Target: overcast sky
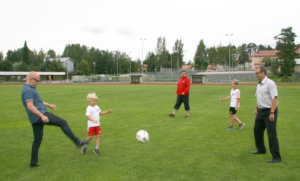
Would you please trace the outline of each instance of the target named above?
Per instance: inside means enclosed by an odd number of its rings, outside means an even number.
[[[176,39],[181,39],[184,45],[184,61],[192,60],[199,42],[202,38],[207,47],[222,45],[228,45],[229,39],[225,34],[233,34],[230,38],[231,43],[237,46],[252,42],[259,44],[275,46],[274,36],[278,35],[282,28],[293,27],[293,32],[297,33],[296,43],[300,44],[300,19],[299,12],[300,0],[183,0],[0,0],[0,51],[6,56],[7,50],[13,50],[23,47],[25,39],[31,50],[45,50],[54,49],[58,54],[62,55],[65,45],[75,43],[104,50],[125,52],[134,59],[142,58],[142,43],[141,38],[145,38],[143,55],[150,51],[155,51],[157,38],[161,36],[166,38],[167,48],[171,53]]]

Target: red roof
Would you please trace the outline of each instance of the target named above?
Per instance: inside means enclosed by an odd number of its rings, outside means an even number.
[[[191,65],[182,65],[182,69],[191,69],[195,67]]]
[[[217,69],[217,66],[210,65],[206,68],[209,69]]]
[[[277,52],[278,54],[279,50],[263,50],[265,51],[261,51],[257,53],[253,53],[255,54],[251,55],[252,58],[252,56],[257,57],[269,57],[267,56],[277,58]]]

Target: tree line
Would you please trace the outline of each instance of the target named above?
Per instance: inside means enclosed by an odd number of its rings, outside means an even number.
[[[177,39],[174,44],[171,53],[166,47],[166,37],[158,37],[155,50],[147,53],[143,62],[139,59],[133,61],[127,53],[116,51],[100,50],[96,48],[78,44],[70,44],[66,45],[62,54],[57,54],[52,48],[46,52],[42,49],[39,51],[29,49],[25,40],[23,47],[15,50],[8,50],[5,57],[0,51],[0,71],[66,71],[59,61],[59,57],[69,57],[73,59],[75,68],[74,73],[87,75],[92,74],[124,74],[132,72],[142,72],[142,66],[144,71],[153,72],[159,72],[161,68],[180,69],[182,65],[186,64],[193,65],[196,70],[206,70],[209,65],[220,66],[226,69],[235,69],[239,64],[243,66],[245,71],[245,63],[250,62],[249,58],[252,53],[264,50],[274,50],[271,46],[257,45],[254,43],[243,44],[239,46],[232,45],[230,44],[226,46],[221,45],[210,47],[206,47],[203,39],[200,40],[195,52],[194,58],[186,63],[183,61],[184,55],[184,45],[181,39]],[[281,50],[278,54],[278,60],[271,60],[267,57],[264,61],[265,65],[269,67],[274,74],[285,77],[292,74],[295,64],[294,60],[298,55],[294,52],[297,48],[295,41],[296,34],[292,31],[292,27],[282,29],[280,33],[273,38],[276,40],[276,50]],[[50,61],[51,57],[55,61]],[[142,64],[148,65],[143,67]]]

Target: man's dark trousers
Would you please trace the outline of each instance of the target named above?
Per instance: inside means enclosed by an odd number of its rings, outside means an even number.
[[[177,99],[176,104],[175,103],[174,109],[178,110],[180,107],[183,101],[185,108],[185,110],[188,111],[190,110],[189,101],[189,95],[183,96],[185,95],[177,95]]]
[[[256,146],[258,151],[261,152],[266,152],[266,149],[264,143],[264,131],[266,127],[269,141],[269,145],[270,151],[274,159],[281,159],[281,158],[279,150],[279,144],[276,131],[277,119],[278,109],[275,110],[274,114],[274,118],[275,118],[273,122],[269,121],[269,117],[271,109],[258,109],[257,115],[255,121],[254,133]]]
[[[48,117],[49,121],[48,123],[44,123],[40,118],[36,123],[32,124],[34,137],[34,140],[32,145],[31,162],[30,164],[33,165],[38,163],[38,153],[40,145],[42,141],[43,133],[43,129],[44,125],[52,125],[60,127],[65,134],[77,145],[81,144],[80,143],[80,139],[79,139],[74,135],[67,122],[61,118],[51,113],[47,112],[44,115]]]

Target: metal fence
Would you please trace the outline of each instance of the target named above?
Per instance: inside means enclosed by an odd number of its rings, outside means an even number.
[[[79,75],[68,76],[69,80],[65,80],[60,77],[53,76],[55,78],[48,80],[44,78],[46,77],[41,76],[42,81],[41,83],[47,84],[51,84],[88,83],[96,83],[119,84],[131,84],[131,75],[140,75],[139,83],[150,84],[176,84],[181,76],[181,71],[167,71],[165,72],[143,72],[143,75],[141,72],[137,72],[130,74],[110,75],[106,74],[85,76],[83,75],[77,76]],[[200,83],[211,83],[216,84],[227,83],[231,83],[233,79],[237,79],[241,83],[253,83],[257,82],[256,75],[255,77],[254,71],[234,71],[220,72],[216,71],[212,72],[191,71],[187,71],[187,75],[193,83],[193,76],[196,84],[196,80],[195,75],[203,75],[203,79]],[[20,83],[24,82],[23,77],[13,79],[13,77],[9,80],[5,77],[0,78],[0,84],[11,84]],[[290,81],[291,83],[295,82],[296,84],[300,79],[300,73],[294,73]],[[280,82],[283,80],[280,78],[272,77],[271,73],[267,74],[276,82]]]
[[[131,83],[131,75],[142,75],[140,78],[140,83],[155,83],[159,84],[168,83],[177,83],[177,82],[181,75],[181,72],[144,72],[143,74],[139,73],[126,74],[122,74],[118,76],[112,75],[101,75],[79,76],[73,76],[71,80],[72,83]],[[228,72],[197,72],[187,71],[187,75],[192,81],[193,75],[198,74],[203,74],[204,76],[203,83],[230,83],[233,79],[237,79],[241,82],[255,82],[256,78],[254,72],[244,72],[240,71],[240,72],[236,71]]]

